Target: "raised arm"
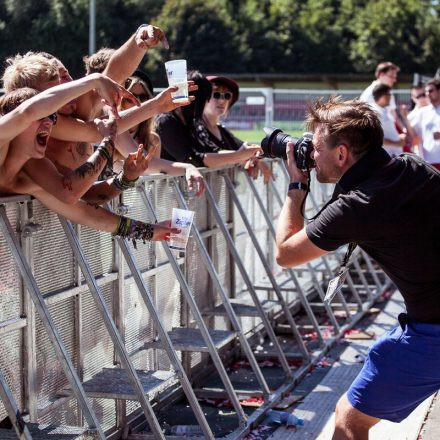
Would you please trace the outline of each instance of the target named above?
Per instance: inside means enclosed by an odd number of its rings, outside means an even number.
[[[146,51],[156,46],[161,42],[163,46],[167,49],[169,48],[168,42],[162,30],[156,26],[150,25],[141,25],[135,33],[118,49],[115,52],[110,59],[106,68],[103,73],[119,83],[123,83],[136,69],[144,56]]]
[[[174,103],[171,97],[171,93],[176,91],[176,87],[169,87],[150,100],[143,102],[140,106],[136,106],[119,113],[120,118],[118,121],[118,133],[123,133],[142,122],[160,113],[165,113],[182,106],[188,105],[191,101],[195,99],[194,96],[190,96],[188,101],[184,102]],[[91,121],[86,122],[76,118],[60,116],[58,124],[53,128],[51,136],[59,140],[68,141],[89,142],[94,143],[99,141],[101,137],[95,123]],[[189,91],[197,90],[197,86],[191,81],[189,81]]]
[[[59,108],[83,94],[95,88],[101,96],[112,108],[116,108],[122,97],[126,97],[134,102],[138,103],[134,96],[113,81],[99,74],[94,74],[75,81],[70,82],[59,85],[46,90],[26,101],[9,113],[0,118],[0,145],[4,145],[28,127],[32,122],[45,117],[52,113],[56,112]]]

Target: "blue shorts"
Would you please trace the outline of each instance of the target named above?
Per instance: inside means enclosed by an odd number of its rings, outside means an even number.
[[[400,325],[384,335],[370,348],[367,359],[362,370],[352,384],[347,393],[348,400],[353,407],[370,416],[395,422],[399,422],[406,418],[418,405],[435,392],[440,389],[440,325],[423,323],[408,320],[407,314],[400,314],[399,319]]]

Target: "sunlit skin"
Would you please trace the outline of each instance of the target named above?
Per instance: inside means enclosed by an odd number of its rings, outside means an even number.
[[[392,69],[388,71],[388,72],[380,74],[378,79],[383,83],[391,87],[397,82],[397,77],[398,71],[394,69]]]
[[[314,148],[311,155],[316,165],[315,169],[317,180],[322,183],[337,183],[343,173],[347,168],[347,164],[344,159],[348,157],[348,151],[346,146],[342,144],[337,146],[334,148],[330,148],[325,141],[326,137],[326,130],[324,126],[320,124],[315,131],[313,138],[313,144]]]

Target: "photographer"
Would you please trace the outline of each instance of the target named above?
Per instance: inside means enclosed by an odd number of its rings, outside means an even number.
[[[342,102],[335,98],[326,103],[316,102],[309,110],[307,125],[314,131],[312,157],[316,164],[317,180],[324,183],[337,183],[331,200],[305,228],[300,209],[307,184],[307,174],[296,167],[292,143],[287,144],[287,166],[291,182],[277,227],[277,261],[281,266],[290,267],[304,263],[349,243],[358,245],[376,260],[402,293],[408,313],[399,315],[399,325],[374,343],[362,370],[349,389],[337,404],[334,439],[368,439],[368,430],[381,419],[399,422],[408,416],[421,402],[440,388],[440,273],[438,266],[440,251],[440,210],[431,208],[440,202],[440,173],[417,156],[405,154],[392,159],[383,148],[383,132],[377,115],[368,105],[359,101]]]

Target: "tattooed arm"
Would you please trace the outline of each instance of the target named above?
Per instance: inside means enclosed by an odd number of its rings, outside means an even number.
[[[65,175],[60,174],[53,163],[48,158],[38,159],[32,159],[26,162],[24,166],[24,171],[39,185],[46,191],[65,203],[72,204],[77,202],[83,195],[94,183],[105,166],[112,156],[114,147],[110,138],[105,138],[93,155],[83,164],[76,169]]]

